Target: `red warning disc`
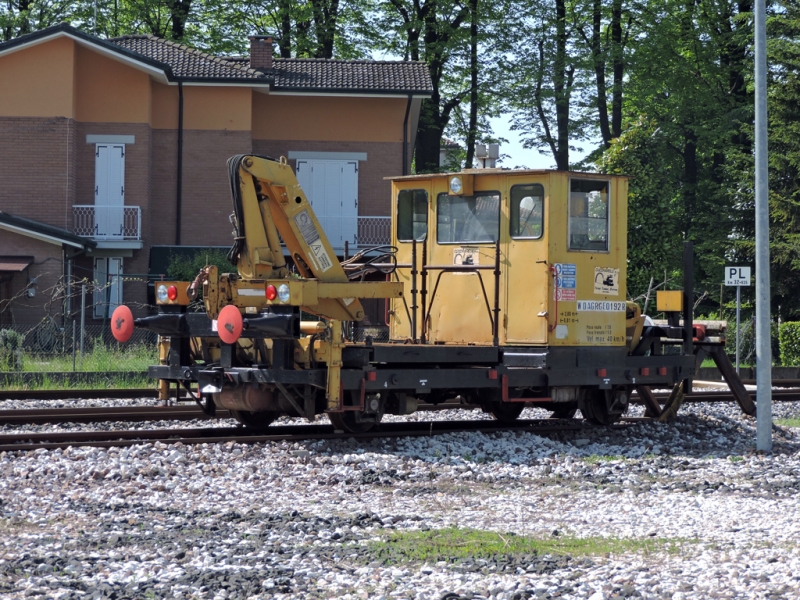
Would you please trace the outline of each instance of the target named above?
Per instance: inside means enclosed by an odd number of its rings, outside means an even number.
[[[130,308],[124,305],[120,305],[113,312],[111,320],[111,328],[114,338],[121,343],[127,342],[132,336],[134,329],[134,320]]]
[[[218,318],[218,333],[220,338],[224,343],[231,344],[235,343],[239,338],[242,332],[243,326],[243,320],[238,308],[232,305],[226,305],[220,312]]]

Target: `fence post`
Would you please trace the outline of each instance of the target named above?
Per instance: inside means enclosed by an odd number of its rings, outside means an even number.
[[[82,284],[81,297],[81,331],[80,346],[81,368],[82,368],[84,353],[85,325],[86,292],[86,283]]]
[[[72,320],[72,361],[73,373],[76,369],[76,324],[74,317]]]

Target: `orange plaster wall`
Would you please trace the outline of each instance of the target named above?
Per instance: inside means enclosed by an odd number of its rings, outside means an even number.
[[[251,92],[250,88],[197,86],[184,85],[183,89],[184,99],[184,130],[209,130],[250,131],[251,125]]]
[[[77,45],[76,50],[76,120],[83,122],[122,123],[150,123],[150,78],[148,74],[106,57],[92,50]]]
[[[380,98],[293,96],[269,95],[253,91],[253,139],[277,139],[329,141],[403,142],[403,121],[407,100],[400,98]]]
[[[0,114],[5,117],[74,117],[73,82],[76,46],[72,40],[67,38],[59,38],[19,50],[0,57]]]
[[[152,82],[152,100],[151,125],[153,129],[169,129],[173,130],[178,128],[179,102],[178,86],[170,86]]]

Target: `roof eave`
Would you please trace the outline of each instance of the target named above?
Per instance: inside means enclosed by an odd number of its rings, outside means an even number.
[[[145,71],[163,81],[175,81],[171,66],[167,64],[128,50],[117,45],[85,33],[66,24],[58,25],[24,35],[0,44],[0,56],[21,50],[26,47],[37,45],[61,37],[67,37],[82,45],[91,47],[122,62],[134,63],[134,67]]]
[[[368,89],[346,88],[314,88],[292,87],[272,87],[270,92],[276,95],[299,95],[303,94],[314,95],[335,95],[340,96],[344,95],[359,96],[376,96],[406,98],[410,97],[429,98],[432,96],[432,91],[408,90]]]

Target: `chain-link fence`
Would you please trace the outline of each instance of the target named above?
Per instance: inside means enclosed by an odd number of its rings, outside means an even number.
[[[79,321],[68,321],[65,326],[60,325],[53,317],[47,317],[35,324],[17,324],[4,326],[0,329],[16,331],[23,337],[22,350],[29,355],[43,357],[70,355],[76,352],[90,353],[99,345],[116,347],[118,343],[112,336],[108,322],[87,324],[82,330]],[[151,344],[154,348],[158,338],[155,333],[135,328],[133,336],[126,345],[130,346],[140,344],[144,345]]]

